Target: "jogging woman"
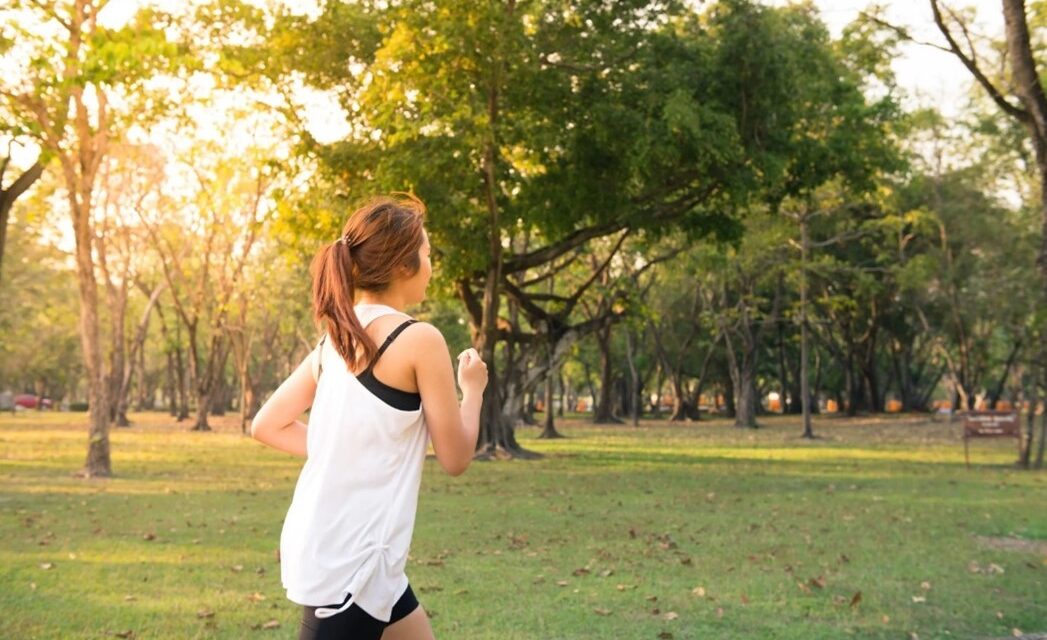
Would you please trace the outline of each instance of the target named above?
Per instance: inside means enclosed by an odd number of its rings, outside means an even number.
[[[279,450],[306,457],[280,537],[281,579],[290,600],[304,607],[298,639],[425,640],[433,638],[428,617],[417,601],[404,571],[413,530],[422,468],[429,440],[444,471],[457,477],[470,465],[477,440],[483,390],[487,383],[487,367],[473,348],[459,354],[457,379],[463,395],[459,406],[450,354],[442,334],[430,324],[415,321],[403,310],[423,300],[432,273],[428,238],[422,223],[424,208],[417,198],[373,200],[350,215],[341,236],[319,251],[312,263],[314,317],[325,332],[319,343],[260,409],[251,426],[252,437]],[[298,419],[311,406],[308,426]]]

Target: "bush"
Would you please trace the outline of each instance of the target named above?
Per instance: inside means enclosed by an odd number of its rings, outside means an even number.
[[[87,412],[89,408],[89,404],[85,402],[75,402],[69,404],[69,411],[74,412]]]

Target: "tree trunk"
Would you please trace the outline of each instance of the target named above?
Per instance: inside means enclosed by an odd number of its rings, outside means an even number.
[[[1047,411],[1046,409],[1041,417],[1040,424],[1039,444],[1034,468],[1038,469],[1042,469],[1044,466],[1045,451],[1047,443]]]
[[[734,378],[730,375],[725,379],[724,388],[724,407],[726,417],[734,419],[737,415],[737,411]]]
[[[682,374],[678,374],[673,376],[671,383],[674,397],[673,404],[673,411],[669,419],[673,422],[690,421],[698,419],[697,408],[690,403],[689,395],[684,384]]]
[[[211,394],[209,390],[202,390],[197,388],[197,405],[196,418],[191,429],[194,431],[210,431],[212,430],[208,422],[208,417],[210,409],[211,398]]]
[[[988,400],[988,409],[995,411],[1010,374],[1010,372],[1020,352],[1022,344],[1022,340],[1016,340],[1006,360],[1002,374],[995,387],[991,390]]]
[[[629,402],[629,410],[633,426],[639,426],[639,421],[640,385],[637,370],[635,365],[634,340],[631,330],[626,329],[626,361],[629,374],[629,388],[628,392]]]
[[[565,415],[567,399],[567,392],[565,379],[563,373],[562,365],[558,368],[557,375],[559,386],[560,403],[557,412],[558,417],[563,418]]]
[[[847,396],[847,415],[850,417],[855,417],[859,409],[861,391],[857,383],[852,356],[849,355],[845,364],[845,384]]]
[[[738,387],[736,391],[737,395],[735,426],[742,428],[754,428],[759,427],[756,420],[757,410],[755,371],[754,366],[743,366],[740,372]],[[747,359],[743,358],[743,362]]]
[[[554,358],[554,346],[551,342],[552,337],[547,335],[546,345],[546,353],[547,365],[549,369],[546,374],[544,384],[544,395],[545,409],[543,430],[538,437],[542,439],[554,439],[564,437],[556,430],[553,410],[554,394],[554,377],[561,377],[561,368],[554,368],[556,364]],[[561,416],[563,398],[561,392]]]
[[[174,349],[175,359],[175,368],[177,379],[178,402],[176,416],[176,421],[181,422],[188,419],[189,415],[189,389],[188,378],[183,356],[184,351],[180,344]]]
[[[239,381],[239,407],[241,430],[241,434],[246,434],[248,421],[251,418],[249,404],[251,396],[253,396],[252,385],[248,364],[249,358],[245,357],[238,365]]]
[[[1022,449],[1019,461],[1020,466],[1027,469],[1030,467],[1033,442],[1033,438],[1035,430],[1035,420],[1039,403],[1039,386],[1034,374],[1031,386],[1031,391],[1029,395],[1029,409],[1026,415],[1026,434],[1025,445]]]
[[[652,407],[652,418],[657,420],[661,418],[662,393],[664,384],[664,370],[662,366],[657,367],[655,387],[653,388],[655,398]]]
[[[797,398],[792,392],[792,386],[790,383],[786,361],[785,346],[784,323],[778,323],[777,328],[777,353],[778,357],[779,393],[780,412],[783,414],[793,413],[794,405],[798,407]],[[783,287],[784,272],[778,277],[778,286]]]
[[[80,298],[80,326],[81,344],[84,355],[90,412],[90,420],[88,450],[82,475],[86,477],[108,477],[112,475],[109,440],[110,409],[109,404],[109,377],[103,369],[99,331],[97,286],[94,269],[92,231],[90,227],[90,188],[78,199],[76,194],[70,189],[70,201],[76,244],[76,257]]]
[[[133,376],[135,383],[136,390],[135,397],[135,407],[137,411],[152,410],[154,402],[150,396],[150,384],[146,377],[145,357],[144,338],[143,343],[138,350],[138,356],[134,363],[135,369]]]
[[[809,246],[808,225],[808,219],[805,213],[801,219],[801,254],[800,295],[801,361],[800,380],[801,408],[803,427],[802,437],[808,439],[814,439],[811,416],[811,401],[809,385],[809,344],[807,320],[807,262]]]
[[[611,336],[612,332],[611,325],[607,325],[598,329],[595,333],[600,355],[600,381],[599,398],[595,403],[593,422],[597,424],[620,424],[621,420],[614,415],[612,398],[613,390],[613,364],[611,350]]]
[[[170,416],[174,417],[177,415],[178,397],[176,390],[176,378],[174,356],[174,350],[169,350],[166,355],[167,364],[164,388],[164,393],[166,401],[166,405]]]

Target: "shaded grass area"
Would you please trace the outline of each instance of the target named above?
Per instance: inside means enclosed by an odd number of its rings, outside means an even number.
[[[758,431],[738,431],[722,420],[681,426],[652,421],[633,426],[596,427],[574,418],[559,425],[567,440],[537,440],[537,428],[522,428],[517,434],[523,446],[545,454],[541,460],[477,462],[459,479],[443,475],[434,459],[427,460],[408,575],[440,638],[906,638],[978,638],[1047,631],[1047,557],[1039,544],[986,544],[986,539],[1047,540],[1047,473],[1015,471],[1013,441],[977,441],[972,447],[973,470],[965,470],[959,424],[896,417],[816,420],[819,441],[803,441],[796,419],[770,417]],[[134,415],[135,427],[112,430],[114,478],[85,481],[70,476],[84,461],[87,435],[83,416],[28,413],[0,420],[0,637],[38,638],[296,638],[299,608],[284,598],[275,550],[301,462],[241,436],[229,421],[213,433],[190,433],[161,414]]]

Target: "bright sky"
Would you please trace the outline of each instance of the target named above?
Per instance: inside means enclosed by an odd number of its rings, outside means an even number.
[[[893,66],[900,86],[919,104],[934,104],[945,116],[953,116],[962,111],[972,84],[971,76],[965,67],[952,55],[928,46],[909,44],[903,47]],[[878,3],[886,9],[885,17],[890,23],[905,27],[915,39],[944,45],[944,40],[934,23],[929,0],[882,0]],[[1000,0],[943,0],[943,4],[955,9],[970,7],[976,11],[974,32],[991,38],[1002,37],[1004,28]],[[843,28],[873,3],[869,0],[813,0],[834,37],[839,36]],[[786,0],[764,0],[767,4],[779,6],[789,4]]]

